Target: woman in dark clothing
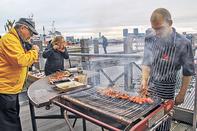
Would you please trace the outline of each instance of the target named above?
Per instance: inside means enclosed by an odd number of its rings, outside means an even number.
[[[47,47],[43,53],[43,57],[46,58],[47,58],[45,65],[45,75],[49,75],[56,72],[56,71],[63,70],[64,70],[64,59],[69,59],[69,56],[67,50],[65,46],[66,42],[65,42],[63,37],[61,36],[57,36],[50,42],[49,43]]]

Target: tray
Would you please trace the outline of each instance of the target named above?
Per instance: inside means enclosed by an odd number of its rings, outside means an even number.
[[[75,81],[71,81],[67,82],[64,82],[55,84],[55,87],[53,87],[54,89],[62,92],[65,92],[79,88],[85,87],[85,84]]]

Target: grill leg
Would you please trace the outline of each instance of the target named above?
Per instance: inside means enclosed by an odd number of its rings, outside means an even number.
[[[82,119],[83,125],[83,131],[86,131],[86,123],[85,119]]]
[[[64,116],[64,109],[60,107],[60,112],[61,116]]]
[[[65,121],[67,124],[69,128],[69,131],[74,131],[74,130],[72,126],[69,121],[67,111],[65,111],[64,114]]]
[[[75,123],[76,125],[77,118],[75,118],[75,119],[72,126],[74,129]]]
[[[31,103],[30,101],[29,103],[30,110],[31,118],[31,119],[33,131],[37,131],[37,126],[36,122],[35,113],[34,107]]]
[[[102,131],[104,131],[104,129],[105,128],[101,127]]]

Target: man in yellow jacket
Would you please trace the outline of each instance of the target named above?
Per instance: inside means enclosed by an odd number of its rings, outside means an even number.
[[[38,58],[39,47],[35,45],[32,46],[31,49],[27,49],[26,46],[27,41],[33,36],[33,34],[37,35],[38,34],[36,30],[35,29],[35,23],[31,19],[25,18],[20,18],[15,24],[14,28],[9,31],[8,33],[1,37],[0,42],[0,131],[22,131],[21,126],[19,114],[20,107],[19,106],[18,94],[21,92],[24,85],[27,74],[28,68],[28,66],[31,66]]]

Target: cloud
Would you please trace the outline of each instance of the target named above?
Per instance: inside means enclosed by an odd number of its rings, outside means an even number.
[[[21,17],[28,17],[32,13],[34,14],[34,18],[36,22],[36,27],[40,33],[44,25],[46,29],[50,30],[51,28],[52,21],[55,20],[55,25],[57,29],[63,32],[72,30],[90,29],[94,29],[111,27],[146,25],[150,25],[149,18],[153,10],[159,7],[163,7],[169,9],[174,19],[174,23],[181,25],[188,25],[192,28],[193,26],[197,26],[197,8],[196,10],[197,0],[187,0],[189,1],[182,0],[158,0],[160,1],[150,0],[146,1],[142,0],[89,0],[57,0],[53,1],[43,0],[1,0],[0,11],[0,17],[1,15],[0,24],[0,32],[4,33],[4,25],[7,19],[13,19],[17,20]]]

